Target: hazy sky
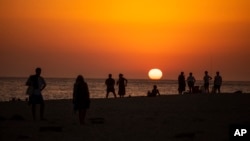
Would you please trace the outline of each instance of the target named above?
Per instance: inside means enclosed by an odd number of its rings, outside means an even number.
[[[162,70],[164,79],[176,79],[181,71],[185,71],[186,77],[191,71],[197,79],[202,79],[205,69],[214,77],[216,71],[220,71],[225,80],[250,80],[250,11],[249,13],[250,4],[249,0],[160,0],[70,0],[38,0],[40,1],[28,0],[23,1],[17,0],[0,0],[0,76],[18,76],[25,77],[34,72],[35,67],[40,66],[43,70],[43,77],[76,77],[79,73],[88,78],[106,78],[108,73],[112,73],[117,79],[118,74],[122,73],[128,78],[148,78],[147,74],[150,68],[158,68]]]

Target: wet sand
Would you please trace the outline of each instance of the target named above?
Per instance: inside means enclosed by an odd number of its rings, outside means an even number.
[[[90,108],[87,113],[86,121],[86,125],[80,125],[77,114],[74,114],[73,108],[71,100],[61,100],[45,101],[45,118],[48,120],[42,121],[38,120],[33,122],[30,109],[27,103],[23,101],[9,102],[0,102],[0,141],[15,141],[19,140],[32,141],[34,140],[39,141],[84,141],[134,141],[190,141],[206,141],[217,140],[224,141],[229,140],[229,130],[230,126],[235,124],[250,125],[250,94],[222,94],[218,95],[210,94],[195,94],[191,95],[174,95],[154,97],[142,97],[98,99],[92,99]]]

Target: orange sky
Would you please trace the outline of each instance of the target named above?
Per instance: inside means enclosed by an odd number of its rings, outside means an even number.
[[[44,0],[39,2],[31,0],[20,1],[14,0],[0,0],[0,7],[0,76],[28,76],[38,66],[42,67],[44,77],[74,77],[79,74],[91,78],[106,78],[108,73],[113,73],[115,78],[119,73],[123,73],[127,78],[147,78],[148,71],[152,68],[159,68],[163,70],[163,79],[176,79],[180,72],[183,71],[187,74],[192,71],[197,79],[201,79],[205,70],[209,71],[212,76],[218,70],[220,71],[225,80],[250,80],[250,14],[249,10],[250,4],[249,0],[208,0],[204,1],[196,0],[181,0],[177,1],[169,0],[95,0],[88,1],[76,0]]]

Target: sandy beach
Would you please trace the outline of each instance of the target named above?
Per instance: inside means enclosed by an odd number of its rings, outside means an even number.
[[[250,125],[250,94],[222,94],[218,95],[210,94],[194,94],[192,95],[176,95],[153,97],[142,97],[98,99],[92,99],[90,108],[87,113],[86,121],[86,125],[80,125],[77,114],[74,114],[71,100],[63,100],[45,101],[45,116],[47,120],[43,121],[33,121],[32,118],[30,108],[27,103],[23,101],[7,102],[0,102],[0,141],[34,141],[50,141],[54,140],[67,141],[137,141],[210,141],[225,141],[229,140],[229,129],[231,125],[239,124],[240,125]]]

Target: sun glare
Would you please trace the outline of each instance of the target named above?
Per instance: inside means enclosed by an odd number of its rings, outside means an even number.
[[[161,79],[162,75],[162,71],[159,69],[154,68],[156,69],[151,69],[148,73],[149,78],[153,80],[157,80]]]

